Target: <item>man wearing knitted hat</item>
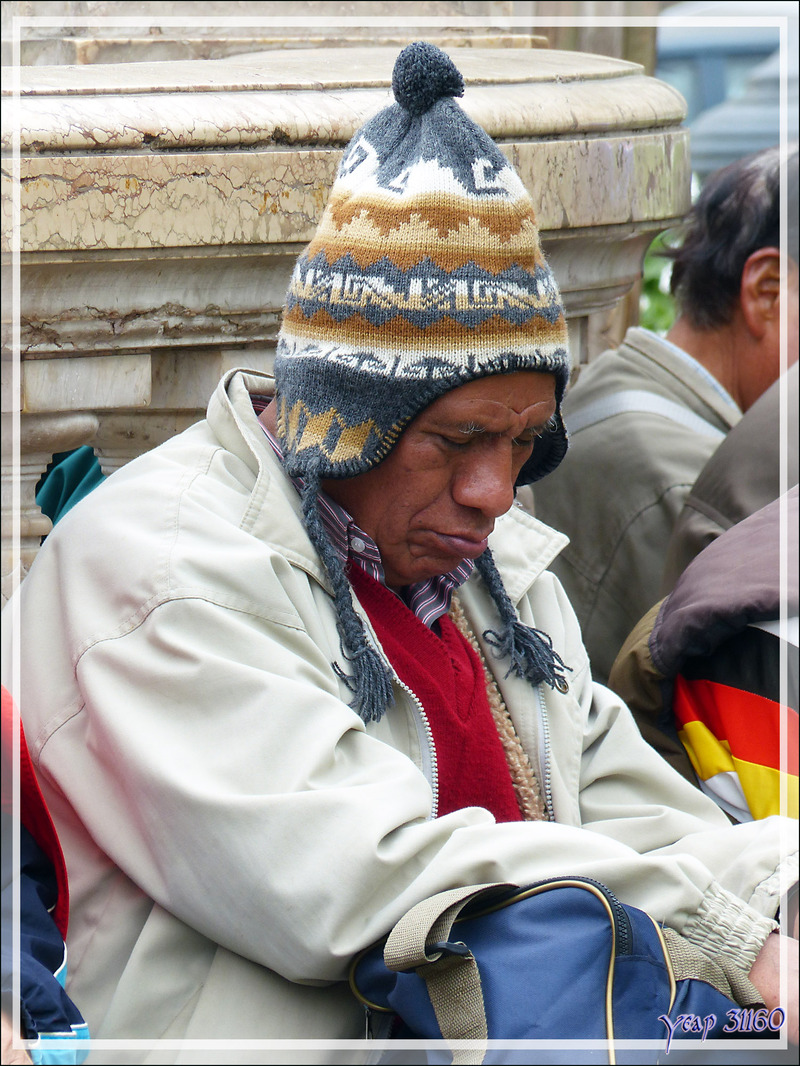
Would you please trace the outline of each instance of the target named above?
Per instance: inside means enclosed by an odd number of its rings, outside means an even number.
[[[318,230],[291,277],[273,382],[238,370],[221,381],[203,422],[120,470],[59,522],[21,588],[22,717],[70,867],[72,986],[96,1037],[353,1039],[363,1033],[361,1010],[344,983],[349,962],[419,901],[447,888],[499,879],[521,883],[564,874],[595,877],[709,953],[727,955],[777,1005],[778,896],[796,876],[779,852],[782,819],[732,827],[714,804],[671,770],[641,739],[627,711],[609,691],[593,687],[574,614],[547,566],[566,539],[512,506],[515,488],[552,471],[567,449],[559,407],[568,375],[566,332],[558,289],[541,253],[531,198],[499,150],[456,104],[464,83],[449,58],[421,43],[400,54],[392,82],[396,101],[360,129],[347,149]],[[249,1061],[273,1061],[263,1049]]]

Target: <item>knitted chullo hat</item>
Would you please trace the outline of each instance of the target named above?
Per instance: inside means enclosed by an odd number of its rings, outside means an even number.
[[[403,49],[392,73],[395,102],[362,126],[346,149],[316,234],[297,262],[290,282],[275,364],[278,428],[287,474],[304,478],[304,512],[308,531],[329,572],[335,591],[342,648],[354,671],[347,680],[356,695],[353,704],[365,719],[379,718],[391,698],[390,680],[377,653],[368,645],[360,619],[353,609],[348,580],[323,530],[317,507],[320,479],[354,477],[381,462],[413,418],[443,394],[479,377],[524,370],[547,372],[556,376],[557,413],[520,473],[518,485],[533,482],[559,465],[567,446],[559,405],[570,373],[566,328],[557,285],[542,255],[532,201],[521,180],[489,136],[468,117],[452,97],[464,95],[464,80],[447,55],[422,41]],[[557,683],[559,662],[546,636],[520,625],[488,550],[476,563],[496,602],[506,631],[492,635],[501,654],[511,657],[511,668],[533,682]]]

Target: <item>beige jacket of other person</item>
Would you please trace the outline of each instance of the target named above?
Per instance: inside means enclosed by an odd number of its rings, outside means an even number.
[[[782,818],[733,828],[714,804],[671,770],[642,740],[626,708],[608,691],[592,684],[578,626],[558,581],[545,570],[565,538],[516,510],[499,522],[491,543],[508,591],[523,620],[548,632],[571,671],[569,693],[531,687],[498,666],[498,680],[518,732],[544,785],[555,821],[496,824],[485,809],[467,808],[436,819],[436,756],[421,706],[410,691],[397,683],[394,704],[379,723],[363,726],[331,664],[342,659],[328,581],[303,527],[299,499],[261,433],[247,392],[269,389],[267,378],[234,371],[218,386],[205,420],[117,472],[61,520],[21,588],[21,705],[29,745],[67,857],[72,899],[69,991],[85,1013],[95,1038],[219,1040],[206,1059],[195,1050],[130,1050],[124,1062],[325,1062],[335,1051],[230,1050],[231,1039],[356,1039],[364,1034],[364,1017],[343,983],[351,956],[386,932],[411,905],[440,890],[463,884],[575,874],[594,877],[711,953],[725,951],[747,969],[771,929],[782,885],[778,871]],[[474,575],[461,600],[478,634],[498,623],[493,604]],[[11,650],[6,636],[3,680],[10,680]],[[348,1050],[343,1061],[362,1061],[363,1052]],[[116,1061],[103,1049],[92,1061]],[[789,879],[797,857],[782,864]]]
[[[648,330],[631,328],[619,349],[603,353],[581,370],[577,383],[570,389],[564,403],[564,416],[570,436],[570,449],[556,472],[534,486],[534,509],[538,518],[569,536],[570,544],[554,563],[553,570],[561,580],[580,621],[595,679],[606,681],[615,658],[631,629],[659,598],[667,543],[691,487],[709,457],[742,413],[700,365]],[[617,412],[613,402],[624,394],[631,399]],[[581,426],[590,407],[596,409],[585,428]],[[599,419],[604,403],[609,413]],[[655,408],[665,402],[664,414]]]

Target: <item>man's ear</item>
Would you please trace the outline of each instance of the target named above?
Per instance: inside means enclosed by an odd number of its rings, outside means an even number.
[[[774,328],[779,319],[780,309],[780,251],[774,247],[764,247],[751,254],[746,261],[742,273],[740,288],[740,307],[744,321],[749,331],[755,339],[760,340],[770,328]]]

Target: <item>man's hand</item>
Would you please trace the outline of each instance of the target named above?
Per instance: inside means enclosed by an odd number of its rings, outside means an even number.
[[[789,1041],[796,1046],[800,1041],[798,1030],[798,941],[791,937],[785,937],[773,931],[767,938],[750,971],[749,978],[761,994],[765,1005],[770,1010],[779,1006],[786,1012],[786,1034]],[[780,974],[780,954],[783,947],[787,952],[787,984],[781,997]]]
[[[9,1064],[9,1066],[18,1066],[18,1064],[31,1064],[32,1060],[26,1051],[21,1048],[16,1049],[13,1047],[14,1039],[14,1034],[12,1024],[4,1012],[0,1015],[2,1027],[2,1053],[1,1060],[3,1064]]]

